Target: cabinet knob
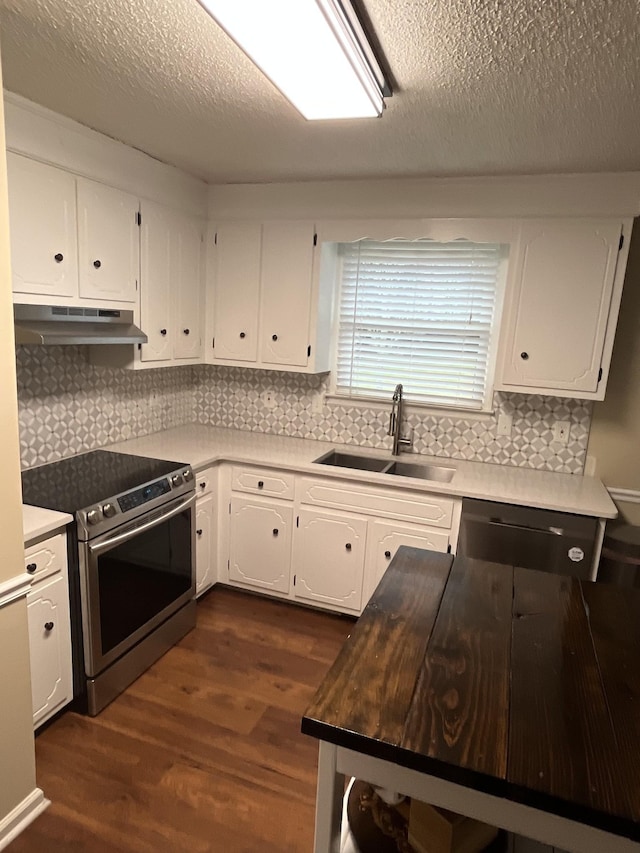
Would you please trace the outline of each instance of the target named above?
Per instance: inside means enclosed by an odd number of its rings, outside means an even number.
[[[262,481],[258,481],[258,488],[262,489],[264,486],[264,482],[261,480]]]
[[[205,489],[206,487],[206,482],[200,482],[200,484],[199,484],[201,489]]]
[[[384,555],[386,559],[390,559],[391,557],[391,552],[388,550],[387,549],[384,553]]]
[[[99,259],[95,259],[93,263],[94,268],[99,269],[101,266],[101,262]]]
[[[185,335],[189,335],[190,334],[190,330],[189,328],[185,328],[183,331],[183,332]]]
[[[521,352],[520,357],[524,360],[528,360],[529,356],[530,355],[526,352]]]
[[[64,257],[62,253],[57,253],[54,255],[54,259],[57,263],[61,263],[64,259]]]
[[[273,334],[272,337],[272,339],[274,342],[278,340],[278,336],[277,334]]]
[[[239,337],[242,339],[244,339],[246,336],[245,332],[240,332]]]
[[[203,532],[203,530],[201,529],[197,529],[196,532],[198,536],[202,536]]]
[[[160,333],[162,336],[166,336],[167,332],[167,329],[162,329],[161,328]]]
[[[352,547],[351,543],[346,543],[345,547],[347,551],[351,551]]]
[[[46,622],[44,625],[45,630],[48,632],[50,632],[54,627],[54,623],[52,622]]]
[[[273,536],[276,537],[278,536],[279,530],[276,528],[274,528],[273,531]]]
[[[31,574],[34,574],[37,570],[37,564],[35,563],[31,563],[26,566],[26,571]]]

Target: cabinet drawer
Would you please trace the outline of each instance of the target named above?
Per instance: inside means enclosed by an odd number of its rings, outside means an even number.
[[[236,491],[266,495],[283,499],[293,500],[294,494],[294,475],[290,473],[285,473],[267,469],[233,467],[232,473],[232,489]]]
[[[300,481],[300,501],[305,504],[341,508],[374,515],[384,518],[392,518],[437,527],[450,528],[452,523],[453,509],[455,503],[453,499],[425,493],[388,490],[336,480],[325,480],[304,477]]]
[[[197,497],[210,494],[213,488],[214,474],[214,468],[209,468],[195,474],[195,489]]]
[[[25,571],[33,578],[34,582],[41,580],[61,570],[66,562],[66,534],[59,534],[43,541],[25,548]]]

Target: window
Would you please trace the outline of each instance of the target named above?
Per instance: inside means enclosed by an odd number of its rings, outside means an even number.
[[[456,240],[446,243],[429,240],[391,240],[383,242],[362,240],[354,243],[342,243],[338,245],[340,292],[336,355],[335,394],[352,398],[389,398],[396,384],[402,382],[408,400],[439,406],[477,410],[487,409],[490,402],[489,376],[493,358],[492,330],[495,307],[506,258],[505,247],[499,244]]]

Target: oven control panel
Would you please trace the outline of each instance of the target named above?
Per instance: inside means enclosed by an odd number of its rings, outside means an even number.
[[[122,512],[127,512],[141,505],[170,492],[171,486],[167,478],[164,478],[134,491],[132,491],[118,498],[118,503]]]

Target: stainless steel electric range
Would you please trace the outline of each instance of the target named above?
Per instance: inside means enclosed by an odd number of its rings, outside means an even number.
[[[99,713],[106,705],[195,625],[195,545],[194,516],[195,494],[194,475],[189,465],[106,451],[94,451],[22,472],[23,502],[70,513],[75,519],[68,532],[68,548],[75,708],[93,716]]]

